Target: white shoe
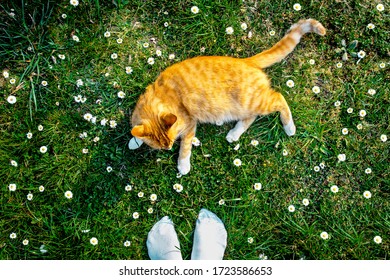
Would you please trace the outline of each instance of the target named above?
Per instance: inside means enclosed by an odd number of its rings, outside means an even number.
[[[196,224],[193,247],[191,256],[191,260],[222,260],[223,258],[227,243],[227,233],[223,223],[215,214],[205,209],[201,209]]]
[[[148,254],[151,260],[182,260],[182,257],[180,249],[180,244],[173,223],[167,215],[155,224],[148,234],[147,241]]]

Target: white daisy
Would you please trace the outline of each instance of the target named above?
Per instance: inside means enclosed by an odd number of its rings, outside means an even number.
[[[115,41],[119,44],[122,44],[123,43],[123,39],[121,38],[119,38]]]
[[[15,84],[16,83],[16,79],[12,78],[12,80],[11,78],[9,82],[11,83],[9,84]]]
[[[148,208],[147,212],[150,214],[152,214],[154,212],[153,208]]]
[[[380,139],[382,142],[386,142],[387,140],[387,135],[383,134],[380,136]]]
[[[157,195],[155,194],[151,194],[150,196],[150,200],[154,202],[155,201],[157,200]]]
[[[102,126],[105,126],[108,120],[104,118],[104,119],[101,120],[100,123]]]
[[[320,167],[319,166],[315,166],[314,169],[315,172],[319,172],[320,171]]]
[[[11,160],[10,163],[12,166],[17,167],[18,165],[18,164],[15,160]]]
[[[95,246],[98,244],[98,239],[96,237],[92,237],[90,240],[90,243]]]
[[[253,187],[255,190],[261,190],[262,186],[262,184],[260,183],[255,183]]]
[[[269,33],[270,36],[273,36],[277,33],[273,30],[271,30]]]
[[[288,205],[288,211],[291,212],[295,212],[295,206],[294,205],[290,205],[289,207]]]
[[[44,129],[42,125],[38,125],[38,131],[43,131],[43,129]]]
[[[180,184],[177,183],[173,185],[173,189],[177,191],[177,192],[181,192],[183,190],[183,186]]]
[[[369,191],[364,191],[363,195],[366,199],[370,199],[372,196],[371,192]]]
[[[320,93],[320,88],[318,86],[314,86],[312,89],[313,92],[317,94]]]
[[[117,95],[118,97],[122,99],[125,98],[126,94],[122,91],[119,91]]]
[[[3,77],[7,79],[8,77],[9,79],[9,72],[6,70],[4,70],[3,73]]]
[[[15,234],[14,232],[10,234],[10,238],[13,239],[15,239],[17,237],[16,232]]]
[[[72,38],[75,42],[79,42],[79,37],[77,35],[73,35]]]
[[[93,118],[92,114],[88,113],[87,113],[85,114],[84,114],[83,118],[88,121],[91,121],[92,117]]]
[[[160,57],[162,55],[162,51],[159,49],[156,50],[156,55]]]
[[[131,244],[131,242],[127,240],[124,242],[124,245],[125,247],[129,247]]]
[[[196,137],[193,137],[192,141],[192,145],[195,146],[200,146],[201,144],[200,140]]]
[[[153,57],[149,57],[151,58],[148,58],[147,62],[149,65],[153,65],[155,63],[155,59]]]
[[[7,102],[11,104],[12,104],[16,103],[17,99],[15,96],[11,95],[7,97]]]
[[[76,86],[79,87],[83,86],[84,83],[83,83],[82,79],[78,79],[76,82]]]
[[[233,162],[235,166],[241,166],[242,165],[242,161],[239,159],[235,159]]]
[[[386,64],[383,62],[382,61],[379,65],[379,67],[383,69],[384,67],[385,69]]]
[[[134,212],[132,215],[133,219],[138,219],[139,217],[139,213],[138,212]]]
[[[294,87],[295,84],[293,80],[288,80],[286,83],[287,86],[291,88]]]
[[[378,4],[376,7],[377,10],[381,12],[382,11],[384,10],[384,5],[382,4]]]
[[[338,160],[341,162],[345,161],[346,159],[346,155],[344,154],[339,154],[338,156]]]
[[[41,82],[41,85],[45,87],[48,85],[48,82],[44,80],[44,81]]]
[[[347,111],[347,113],[351,114],[352,112],[353,114],[353,108],[348,108]]]
[[[314,59],[310,59],[309,62],[310,65],[314,65],[315,64],[315,60]]]
[[[107,30],[104,34],[104,38],[105,37],[107,38],[111,36],[111,33],[108,31]]]
[[[147,48],[151,45],[147,42],[145,42],[144,44],[143,42],[143,47],[146,48]]]
[[[27,138],[30,139],[32,138],[33,134],[30,132],[29,131],[26,135]]]
[[[288,151],[285,149],[284,148],[282,152],[283,156],[287,156],[288,155]]]
[[[106,172],[110,172],[109,173],[113,171],[113,168],[111,166],[107,166],[106,170],[108,171]]]
[[[27,200],[31,201],[33,198],[33,194],[31,193],[30,192],[27,196]]]
[[[193,6],[192,8],[191,6],[191,11],[194,15],[195,14],[199,13],[199,8],[197,6]]]
[[[218,204],[221,206],[225,204],[225,200],[224,199],[220,199],[222,200],[219,200]]]
[[[233,27],[227,27],[225,31],[226,33],[226,34],[230,35],[234,33],[234,31]]]
[[[89,152],[90,151],[86,148],[82,149],[82,151],[83,154],[88,154]]]
[[[15,185],[17,184],[11,183],[11,185],[10,183],[8,187],[10,191],[16,191],[17,186]]]
[[[138,192],[137,196],[140,198],[144,197],[144,192],[140,191],[141,192]]]
[[[66,198],[70,199],[73,198],[73,193],[70,191],[66,191],[64,194]]]
[[[38,186],[40,187],[38,188],[40,192],[43,192],[45,190],[44,186],[40,185],[42,186]]]
[[[332,185],[330,189],[333,193],[337,193],[339,190],[339,189],[337,185],[333,185],[333,187]]]
[[[126,191],[131,191],[133,187],[131,186],[133,185],[126,185],[125,188]]]
[[[375,25],[371,23],[370,22],[367,26],[367,28],[371,30],[375,28]]]
[[[325,240],[329,238],[329,237],[328,233],[324,231],[324,233],[323,231],[320,235],[321,238]]]
[[[247,239],[248,243],[252,244],[254,241],[253,237],[250,237]]]
[[[168,59],[171,60],[175,59],[175,54],[169,54]]]
[[[358,124],[357,125],[357,129],[359,130],[363,129],[363,125],[360,123]]]
[[[118,57],[117,53],[112,53],[111,55],[111,59],[113,59],[113,60],[118,58]]]
[[[128,66],[125,68],[126,74],[131,74],[133,71],[132,67]]]
[[[116,128],[117,124],[118,123],[114,120],[110,120],[109,123],[110,128]]]
[[[257,146],[259,143],[259,141],[257,140],[251,140],[250,144],[253,146]]]
[[[374,89],[369,89],[368,92],[368,94],[372,96],[376,94],[376,90]]]
[[[310,201],[306,198],[302,200],[302,204],[305,206],[308,206],[310,202],[308,202]]]
[[[246,30],[248,26],[247,25],[245,22],[243,24],[242,22],[240,26],[242,30]]]
[[[342,130],[342,134],[345,135],[347,135],[349,131],[348,130],[347,128],[343,128]]]
[[[240,148],[240,144],[237,144],[233,149],[236,151],[238,151]]]
[[[79,5],[79,1],[77,0],[70,0],[70,4],[76,7],[77,6]]]
[[[373,239],[376,244],[378,244],[382,243],[382,238],[379,236],[375,236],[374,239]]]
[[[23,245],[26,246],[29,244],[29,240],[28,239],[24,239],[22,242]]]
[[[40,149],[41,154],[42,153],[46,153],[47,151],[47,147],[45,146],[41,146]]]
[[[300,11],[301,9],[301,5],[298,3],[297,3],[293,5],[293,9],[296,11]]]
[[[341,104],[341,102],[340,101],[336,101],[334,104],[335,107],[339,107]]]
[[[366,168],[365,171],[366,174],[371,174],[372,173],[372,169],[370,168]]]
[[[366,55],[365,51],[361,50],[357,53],[357,54],[360,59],[361,57],[361,59],[365,57]]]
[[[343,65],[342,62],[338,62],[336,65],[337,68],[342,68]]]
[[[365,117],[367,114],[365,110],[360,110],[359,113],[360,118],[361,117]]]
[[[64,19],[68,18],[67,17],[67,14],[63,14],[60,16]]]

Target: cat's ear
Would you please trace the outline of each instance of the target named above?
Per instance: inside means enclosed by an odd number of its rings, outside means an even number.
[[[177,119],[176,115],[169,113],[168,114],[164,114],[161,118],[161,120],[167,130],[168,129],[177,121]]]
[[[134,137],[141,138],[145,136],[145,130],[144,125],[138,125],[134,127],[131,131],[131,133]]]

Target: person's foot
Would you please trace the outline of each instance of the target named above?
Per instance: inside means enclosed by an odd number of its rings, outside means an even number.
[[[147,241],[148,254],[151,260],[182,260],[182,257],[180,249],[180,244],[173,223],[167,215],[155,224],[148,234]]]
[[[193,247],[191,257],[192,260],[222,260],[223,258],[227,243],[227,233],[223,223],[215,214],[205,209],[201,209],[196,224]]]

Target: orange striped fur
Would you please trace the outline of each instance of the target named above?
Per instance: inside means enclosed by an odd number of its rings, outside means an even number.
[[[275,112],[280,112],[280,117],[286,133],[291,136],[295,134],[295,127],[289,107],[283,96],[271,88],[269,80],[266,75],[261,69],[280,61],[292,51],[305,33],[314,32],[320,35],[325,35],[325,29],[317,20],[309,19],[300,21],[292,26],[287,34],[276,44],[271,48],[252,57],[243,59],[228,57],[213,56],[199,57],[185,60],[169,67],[161,73],[155,82],[147,87],[146,91],[139,99],[132,116],[132,135],[155,149],[170,149],[177,138],[181,138],[181,142],[178,163],[179,172],[184,175],[190,171],[190,158],[193,138],[195,133],[197,123],[222,123],[232,121],[238,121],[235,127],[228,132],[226,139],[230,142],[237,141],[239,138],[259,115],[265,115]]]

